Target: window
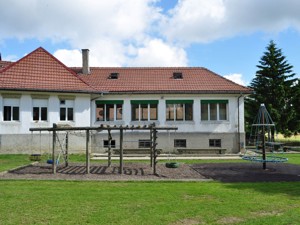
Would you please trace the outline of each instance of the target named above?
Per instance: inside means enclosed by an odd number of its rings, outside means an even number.
[[[99,121],[113,121],[122,120],[122,114],[123,100],[101,100],[97,101],[96,102],[96,120]]]
[[[12,98],[8,98],[3,100],[4,105],[3,110],[3,120],[6,121],[19,121],[20,119],[19,99]]]
[[[193,119],[193,100],[167,100],[166,103],[166,119],[169,121],[192,121]]]
[[[139,146],[137,147],[142,148],[150,148],[151,146],[151,141],[149,140],[139,140]]]
[[[180,72],[174,72],[173,74],[173,78],[176,79],[183,79],[183,74]]]
[[[33,99],[33,112],[32,110],[33,121],[47,121],[47,111],[48,100],[44,99]]]
[[[228,120],[228,100],[201,100],[201,120],[204,121],[224,121]]]
[[[209,139],[209,147],[221,147],[221,139]]]
[[[74,121],[74,114],[73,110],[74,104],[74,100],[61,100],[60,103],[60,121]]]
[[[107,140],[103,140],[103,144],[104,148],[109,148],[109,141]],[[116,148],[116,141],[115,140],[111,140],[111,148]]]
[[[186,139],[174,139],[174,147],[186,147]]]
[[[158,110],[158,100],[132,100],[131,103],[132,111],[131,109],[132,115],[132,121],[144,121],[157,120]]]
[[[108,78],[111,79],[118,79],[119,75],[119,73],[111,73]]]

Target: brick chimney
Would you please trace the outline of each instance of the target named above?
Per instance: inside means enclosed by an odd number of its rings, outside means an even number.
[[[82,49],[82,73],[85,74],[90,74],[89,59],[89,49]]]

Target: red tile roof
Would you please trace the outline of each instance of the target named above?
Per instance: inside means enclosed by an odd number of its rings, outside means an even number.
[[[14,62],[6,61],[1,61],[0,59],[0,72],[2,70],[9,65],[13,63]]]
[[[14,63],[7,65],[4,69],[0,70],[0,89],[5,90],[51,91],[60,92],[81,92],[85,93],[96,92],[96,90],[82,80],[75,72],[71,70],[44,49],[40,47],[18,61]]]
[[[112,68],[99,68],[91,67],[91,74],[87,75],[80,75],[84,80],[98,90],[111,92],[124,93],[243,93],[245,94],[253,92],[248,88],[237,84],[205,68],[199,67],[186,67],[148,68],[122,68],[118,67]],[[183,79],[173,79],[173,72],[181,72],[183,76]],[[111,73],[119,73],[118,79],[107,79]],[[79,72],[80,68],[73,68],[73,70]]]
[[[129,68],[113,67],[107,68],[95,67],[91,67],[91,74],[81,74],[82,68],[68,68],[44,49],[40,47],[15,63],[0,61],[0,90],[18,90],[39,91],[85,93],[101,92],[122,93],[212,93],[240,93],[247,94],[253,92],[249,88],[239,85],[205,68],[199,67],[170,67],[162,68],[158,67],[144,68]],[[173,79],[173,72],[181,72],[184,79]],[[108,79],[111,73],[119,73],[118,79]]]

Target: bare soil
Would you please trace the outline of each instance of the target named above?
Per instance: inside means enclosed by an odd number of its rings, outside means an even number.
[[[178,168],[168,168],[162,163],[157,164],[157,174],[153,175],[153,170],[148,163],[142,163],[124,162],[123,175],[119,174],[119,164],[114,164],[110,167],[102,163],[92,163],[90,167],[90,174],[86,174],[85,164],[74,163],[70,163],[68,167],[58,166],[56,174],[52,174],[52,165],[44,163],[38,163],[29,165],[0,174],[0,179],[27,179],[50,180],[102,180],[113,181],[120,180],[124,181],[147,180],[151,180],[166,181],[171,180],[194,181],[216,180],[222,182],[263,182],[300,181],[300,165],[296,165],[285,163],[268,163],[266,171],[262,167],[262,163],[214,163],[196,164],[190,165],[182,163]]]
[[[44,179],[67,180],[138,180],[201,180],[206,178],[186,164],[180,164],[179,168],[169,168],[165,167],[165,164],[157,164],[156,170],[157,174],[153,175],[153,168],[149,164],[143,163],[124,163],[123,170],[123,175],[119,174],[119,164],[113,164],[109,168],[106,164],[92,163],[90,167],[90,174],[86,174],[86,168],[85,164],[74,163],[70,163],[68,167],[58,166],[56,174],[52,174],[52,165],[41,163],[33,164],[6,172],[0,175],[0,179]]]

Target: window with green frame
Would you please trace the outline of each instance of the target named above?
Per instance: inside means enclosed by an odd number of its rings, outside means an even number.
[[[146,121],[157,120],[158,116],[158,100],[131,100],[131,113],[132,121]]]
[[[201,121],[224,121],[228,120],[228,100],[201,100]]]
[[[97,100],[96,103],[96,121],[115,121],[122,120],[123,100]]]
[[[193,100],[166,100],[166,120],[169,121],[192,121],[193,119]]]

